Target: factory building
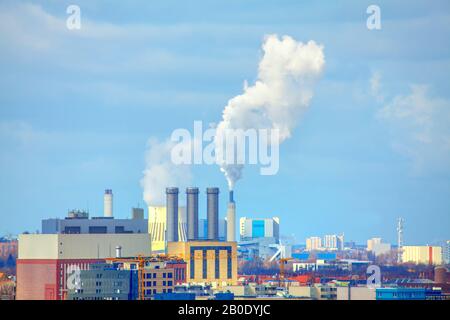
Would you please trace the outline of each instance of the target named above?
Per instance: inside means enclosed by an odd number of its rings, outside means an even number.
[[[74,211],[69,211],[68,215],[65,219],[53,218],[42,220],[42,234],[110,234],[117,233],[115,234],[124,233],[148,233],[148,224],[146,219],[140,218],[140,216],[130,219],[119,219],[99,217],[88,218],[78,216],[74,216]]]
[[[148,233],[148,224],[144,217],[143,209],[139,208],[132,208],[131,219],[114,219],[113,212],[113,195],[111,189],[106,189],[104,195],[104,215],[100,217],[95,217],[89,218],[89,213],[81,210],[71,210],[65,219],[54,218],[42,220],[42,234],[100,234],[123,233]]]
[[[145,233],[140,234],[23,234],[19,236],[19,254],[17,262],[17,289],[16,300],[61,300],[66,299],[69,279],[73,269],[88,270],[91,263],[102,262],[107,258],[115,257],[115,247],[121,246],[124,255],[128,256],[147,255],[151,254],[150,236]]]
[[[191,241],[187,242],[168,242],[168,254],[182,258],[187,262],[186,271],[186,283],[209,283],[215,286],[233,285],[237,283],[237,247],[236,242],[204,241]]]
[[[402,246],[402,259],[403,263],[427,264],[432,265],[438,265],[442,264],[442,247],[438,246]]]
[[[152,240],[152,244],[153,250],[159,252],[163,252],[166,248],[166,231],[167,213],[166,206],[149,206],[148,209],[149,213],[148,226],[148,232],[150,233]],[[178,207],[178,241],[187,241],[187,219],[185,207]]]
[[[237,261],[236,242],[219,241],[219,188],[206,188],[207,210],[206,232],[203,233],[207,236],[205,240],[200,240],[201,231],[195,236],[195,225],[199,225],[197,220],[198,218],[198,189],[194,188],[187,188],[187,204],[189,219],[189,223],[193,226],[186,226],[189,231],[189,241],[183,241],[183,239],[176,239],[167,242],[167,253],[171,256],[176,256],[187,262],[186,269],[186,282],[194,284],[197,283],[208,283],[218,287],[229,284],[235,284],[237,281]],[[166,188],[167,199],[166,208],[177,208],[178,202],[178,188]],[[166,222],[168,231],[175,229],[175,216],[178,210],[167,210],[167,217]],[[223,233],[226,238],[226,231]],[[200,227],[203,232],[204,227]]]
[[[240,220],[240,241],[246,241],[253,240],[259,238],[273,238],[275,243],[279,243],[279,223],[280,221],[278,217],[269,218],[263,219],[255,219],[243,217]]]
[[[196,239],[203,240],[207,240],[208,232],[208,228],[207,219],[200,219],[198,222],[198,238]],[[223,219],[219,219],[218,224],[219,224],[218,229],[219,229],[218,240],[221,241],[226,241],[227,233],[227,226],[228,228],[227,220]]]

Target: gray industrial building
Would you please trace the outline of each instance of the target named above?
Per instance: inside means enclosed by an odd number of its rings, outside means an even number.
[[[138,296],[138,270],[120,270],[115,264],[101,263],[98,263],[90,265],[90,270],[80,270],[80,279],[81,283],[68,291],[68,300],[136,300]]]
[[[131,219],[115,219],[113,215],[113,194],[111,189],[106,189],[104,195],[104,212],[103,216],[89,218],[89,213],[81,210],[70,210],[66,218],[62,219],[58,218],[51,218],[42,220],[42,234],[104,234],[139,233],[148,233],[148,223],[147,219],[144,219],[144,210],[141,208],[132,208],[131,213]]]
[[[148,233],[148,224],[147,219],[118,219],[103,217],[84,218],[74,217],[72,218],[68,217],[63,219],[55,218],[46,219],[42,220],[42,234],[57,234],[61,233],[68,234],[85,234],[92,233],[90,234],[113,233]]]

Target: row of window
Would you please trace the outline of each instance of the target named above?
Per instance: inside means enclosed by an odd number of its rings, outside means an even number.
[[[145,284],[146,287],[150,287],[153,286],[153,287],[157,286],[157,281],[146,281]],[[173,281],[162,281],[162,286],[173,286]]]
[[[147,274],[146,272],[144,276],[146,280],[147,279],[153,279],[151,278],[155,279],[158,278],[157,275],[157,273],[153,273],[147,272]],[[173,273],[169,272],[170,273],[164,273],[166,272],[162,273],[162,278],[169,278],[169,279],[173,278]]]

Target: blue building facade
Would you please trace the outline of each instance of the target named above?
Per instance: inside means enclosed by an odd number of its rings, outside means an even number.
[[[441,289],[437,290],[422,288],[414,288],[396,287],[391,288],[376,288],[376,300],[440,300],[445,298],[442,293]]]

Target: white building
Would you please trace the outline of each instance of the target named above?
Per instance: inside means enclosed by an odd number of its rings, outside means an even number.
[[[387,254],[391,249],[391,244],[387,243],[383,243],[381,238],[373,238],[368,240],[367,241],[367,251],[371,252],[376,256],[378,256],[383,254]]]
[[[344,236],[343,234],[341,235],[325,235],[324,238],[323,243],[323,247],[324,249],[333,250],[343,250],[344,248]]]
[[[274,238],[277,243],[279,240],[279,225],[280,221],[278,217],[266,218],[251,218],[242,217],[240,220],[240,237],[241,241],[246,241],[255,239],[260,238]]]
[[[367,240],[367,251],[373,251],[373,249],[374,245],[379,244],[381,243],[382,239],[380,238],[372,238]]]

